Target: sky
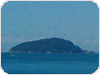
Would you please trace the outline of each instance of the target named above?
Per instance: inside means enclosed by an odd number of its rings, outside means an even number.
[[[99,52],[99,10],[98,5],[91,1],[41,1],[9,1],[3,5],[1,11],[1,52],[5,52],[9,51],[12,47],[17,45],[18,44],[24,42],[31,41],[48,38],[56,37],[61,38],[72,41],[75,45],[78,45],[81,49],[85,50],[84,49],[91,51]]]

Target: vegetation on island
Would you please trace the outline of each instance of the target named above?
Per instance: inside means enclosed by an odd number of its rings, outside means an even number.
[[[83,50],[78,46],[73,44],[71,41],[60,38],[52,37],[54,38],[47,39],[49,38],[43,39],[42,39],[34,41],[24,42],[15,46],[11,48],[12,49],[8,51],[11,52],[24,52],[29,53],[27,52],[36,53],[71,53],[69,52],[74,53],[82,53],[86,52]]]

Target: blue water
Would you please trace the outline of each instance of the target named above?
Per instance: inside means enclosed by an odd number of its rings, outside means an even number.
[[[93,54],[50,54],[36,53],[38,54],[32,53],[34,54],[26,53],[1,53],[1,64],[2,68],[4,71],[5,72],[9,74],[91,74],[93,73],[98,69],[99,65],[99,55]]]

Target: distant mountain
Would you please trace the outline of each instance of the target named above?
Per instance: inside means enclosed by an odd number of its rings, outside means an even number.
[[[99,54],[99,53],[92,51],[84,50],[84,53],[89,54]]]
[[[78,46],[73,44],[71,41],[60,38],[52,37],[54,38],[47,39],[49,38],[45,39],[42,39],[34,41],[26,42],[24,42],[13,47],[8,51],[10,52],[19,52],[34,53],[82,53],[87,52],[83,50]]]

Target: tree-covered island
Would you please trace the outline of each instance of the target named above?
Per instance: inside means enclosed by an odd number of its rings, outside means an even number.
[[[34,41],[24,42],[17,45],[13,47],[8,51],[11,52],[17,52],[15,53],[19,52],[32,53],[96,53],[94,52],[90,52],[86,50],[82,50],[79,46],[73,44],[71,41],[60,38],[52,37],[54,38],[47,39],[49,38],[43,39],[42,39]]]

